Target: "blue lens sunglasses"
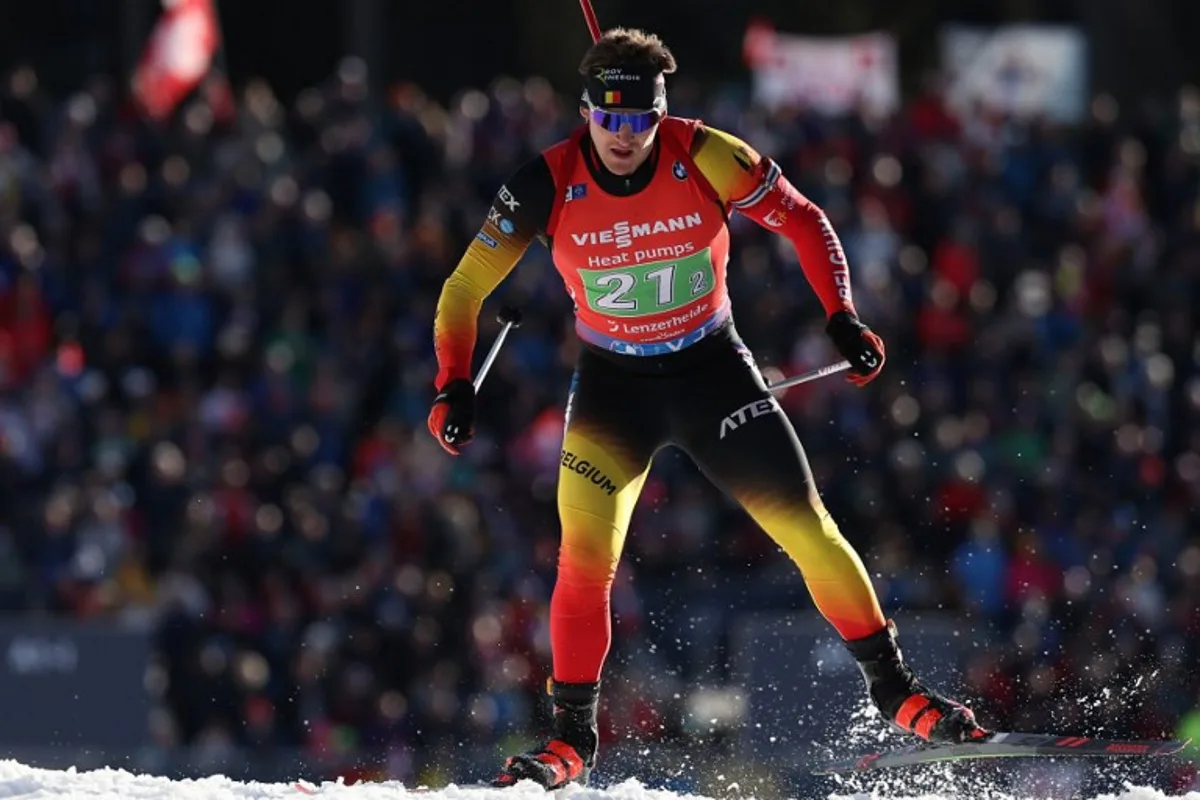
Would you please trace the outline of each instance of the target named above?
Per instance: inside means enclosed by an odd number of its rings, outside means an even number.
[[[598,125],[611,132],[619,132],[624,125],[629,125],[631,132],[635,134],[642,133],[651,129],[660,122],[664,115],[662,111],[654,109],[648,111],[626,112],[616,112],[596,107],[588,100],[590,119]]]

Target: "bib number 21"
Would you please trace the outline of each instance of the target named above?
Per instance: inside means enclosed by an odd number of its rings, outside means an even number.
[[[594,301],[596,308],[611,312],[635,312],[650,313],[667,310],[679,304],[689,302],[707,293],[711,287],[708,271],[701,269],[693,269],[688,276],[686,284],[679,286],[678,264],[670,264],[637,274],[629,272],[606,272],[595,276],[593,280],[594,287],[602,292]]]

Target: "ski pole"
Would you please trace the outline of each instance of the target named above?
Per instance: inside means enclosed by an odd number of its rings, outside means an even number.
[[[850,367],[850,361],[845,360],[815,369],[793,377],[784,379],[775,383],[768,385],[768,389],[772,391],[792,387],[844,371]]]
[[[590,0],[580,0],[581,7],[593,41],[598,40],[602,34],[595,14],[591,4]]]
[[[477,392],[496,357],[510,329],[521,326],[521,312],[517,307],[505,306],[498,313],[497,320],[504,326],[497,336],[476,376],[473,381],[474,388]]]

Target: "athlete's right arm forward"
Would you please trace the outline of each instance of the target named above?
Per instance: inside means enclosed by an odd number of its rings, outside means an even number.
[[[521,245],[510,244],[502,250],[494,234],[489,232],[490,224],[486,223],[467,249],[456,268],[444,283],[438,302],[434,323],[434,340],[439,369],[436,385],[440,389],[453,380],[470,378],[472,356],[477,334],[477,321],[482,303],[511,271],[529,244],[528,240]]]
[[[452,380],[470,378],[472,357],[477,335],[477,320],[483,302],[513,269],[544,225],[550,209],[540,210],[546,198],[553,199],[553,182],[544,160],[540,156],[526,163],[498,190],[485,220],[455,269],[445,282],[438,302],[434,325],[434,340],[439,369],[435,387],[440,391]],[[546,180],[550,181],[549,192],[543,185]]]

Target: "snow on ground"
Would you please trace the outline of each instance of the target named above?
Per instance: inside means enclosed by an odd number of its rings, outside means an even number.
[[[133,774],[123,770],[104,769],[84,772],[37,769],[9,760],[0,762],[0,799],[19,798],[38,800],[53,798],[79,798],[89,800],[157,800],[162,797],[183,800],[269,800],[273,798],[300,800],[311,797],[369,800],[376,798],[423,800],[547,800],[547,794],[530,783],[502,790],[486,788],[456,787],[424,791],[407,788],[396,782],[348,785],[329,783],[321,785],[244,783],[220,776],[194,780],[173,781],[162,777]],[[568,788],[556,793],[554,800],[672,800],[683,796],[667,791],[646,788],[633,779],[605,789]],[[1128,786],[1118,794],[1103,795],[1093,800],[1166,800],[1167,796],[1156,790]],[[886,800],[964,800],[961,796],[889,793]],[[878,794],[831,795],[828,800],[883,800]],[[1192,792],[1181,800],[1200,800],[1200,793]],[[689,800],[708,800],[697,796],[688,796]],[[737,800],[750,800],[742,794]]]

